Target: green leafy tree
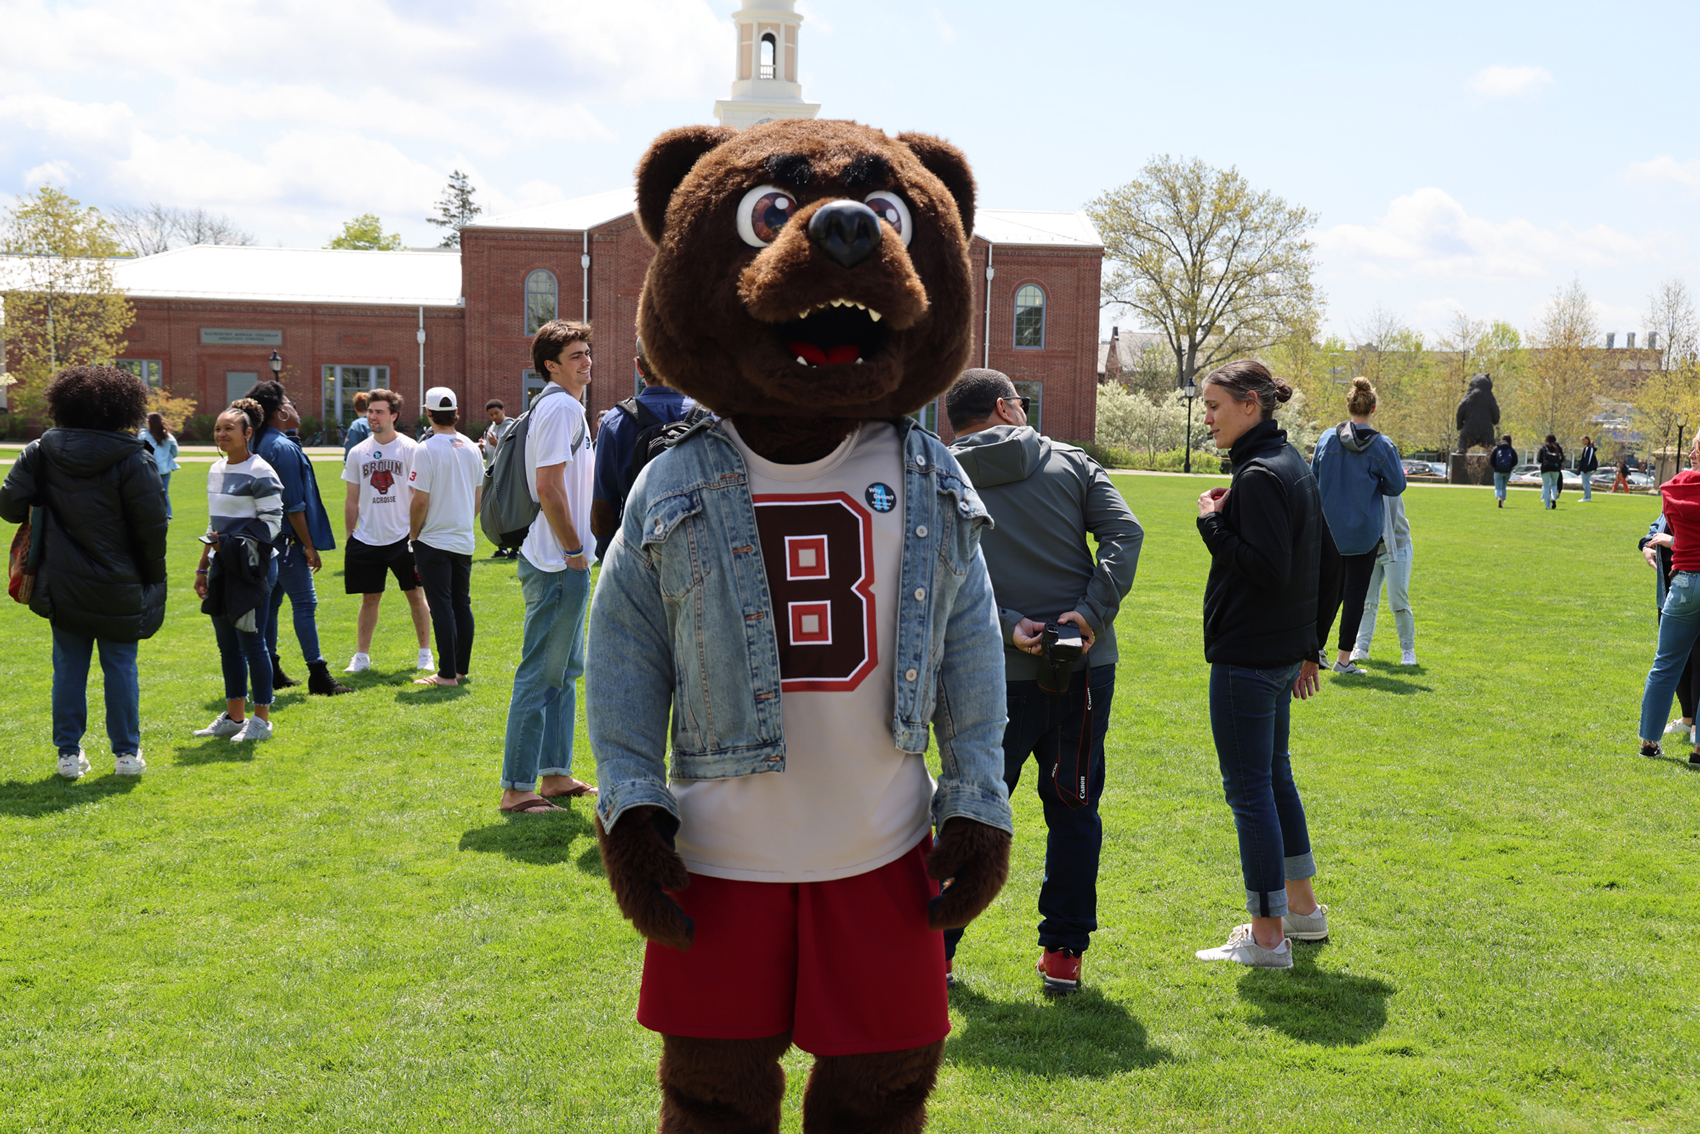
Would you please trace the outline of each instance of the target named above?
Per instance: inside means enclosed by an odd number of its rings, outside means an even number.
[[[383,234],[381,220],[374,214],[363,214],[346,222],[342,233],[332,239],[326,247],[332,249],[363,250],[402,250],[405,246],[401,236],[395,233]]]
[[[1258,352],[1318,318],[1323,299],[1312,282],[1313,244],[1304,235],[1316,224],[1317,216],[1266,191],[1256,191],[1236,169],[1217,170],[1196,159],[1185,163],[1164,155],[1149,162],[1138,179],[1094,199],[1086,208],[1103,238],[1110,274],[1103,287],[1103,306],[1128,308],[1165,338],[1172,359],[1175,386],[1230,359]]]
[[[1603,361],[1597,320],[1591,301],[1578,279],[1554,292],[1530,337],[1532,349],[1527,377],[1517,399],[1518,417],[1536,437],[1551,433],[1568,449],[1574,445],[1582,434],[1588,432],[1602,389],[1601,366]]]
[[[458,247],[460,242],[460,230],[471,222],[483,210],[474,200],[475,191],[467,175],[463,171],[455,170],[436,205],[438,216],[426,218],[427,223],[447,229],[440,246],[445,248]]]
[[[5,321],[0,327],[5,343],[6,385],[16,387],[7,397],[12,412],[37,423],[46,418],[45,388],[54,373],[65,366],[114,363],[124,335],[134,320],[133,309],[114,283],[110,258],[120,254],[120,245],[111,224],[95,209],[48,185],[18,200],[0,223],[0,251],[16,257],[3,294]]]

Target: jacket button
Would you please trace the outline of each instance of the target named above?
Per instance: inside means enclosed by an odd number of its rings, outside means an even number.
[[[917,588],[914,592],[914,597],[916,601],[920,601],[924,600],[926,592],[925,592],[924,588]]]
[[[924,525],[920,525],[915,530],[915,536],[918,538],[926,538],[928,534],[928,528]]]
[[[905,680],[913,682],[918,678],[918,670],[911,668],[905,672]]]
[[[916,462],[917,467],[922,468],[926,467],[927,463],[927,458],[923,455],[917,455]]]
[[[659,534],[663,528],[663,523],[661,520],[657,520],[654,525],[654,531]]]

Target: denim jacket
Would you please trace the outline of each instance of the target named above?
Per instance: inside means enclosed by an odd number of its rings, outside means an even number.
[[[705,420],[641,472],[602,568],[591,607],[586,669],[586,717],[598,769],[600,818],[610,830],[627,808],[652,804],[680,817],[663,758],[671,741],[673,775],[693,780],[784,772],[786,756],[774,605],[765,574],[745,460],[715,420]],[[923,753],[932,723],[942,768],[931,807],[935,828],[959,815],[1014,833],[1000,747],[1006,721],[1003,651],[992,591],[979,544],[980,531],[992,520],[943,443],[905,418],[896,422],[904,456],[905,522],[894,667],[895,711],[891,726],[896,749]]]

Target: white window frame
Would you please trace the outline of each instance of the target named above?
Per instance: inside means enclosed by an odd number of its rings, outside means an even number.
[[[524,333],[529,336],[534,335],[541,326],[559,317],[559,280],[552,271],[539,268],[527,273],[524,282]],[[540,321],[534,319],[533,303],[533,295],[541,297],[547,294],[552,313]],[[533,288],[533,281],[540,278],[547,279],[548,289]]]
[[[1032,350],[1043,350],[1045,345],[1048,300],[1048,296],[1042,285],[1034,282],[1026,282],[1017,287],[1014,294],[1014,313],[1012,317],[1012,345],[1013,349]],[[1021,329],[1020,320],[1024,309],[1021,302],[1022,294],[1030,288],[1039,294],[1039,340],[1037,344],[1024,344],[1020,343]],[[1032,310],[1033,306],[1029,304],[1025,310]]]
[[[343,364],[324,364],[321,368],[321,418],[328,423],[333,420],[339,428],[346,428],[354,419],[352,394],[365,390],[389,388],[389,367],[385,365],[347,363]],[[371,370],[371,384],[364,386],[349,386],[343,381],[346,370]],[[350,393],[346,405],[342,402],[341,394],[346,391]]]
[[[128,371],[143,379],[151,390],[163,390],[163,361],[158,359],[139,359],[123,358],[116,361],[117,368]]]

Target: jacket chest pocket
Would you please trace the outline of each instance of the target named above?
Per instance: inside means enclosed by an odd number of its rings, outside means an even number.
[[[644,551],[656,568],[661,592],[665,598],[677,599],[691,592],[710,574],[712,569],[706,546],[707,533],[700,497],[695,493],[683,493],[654,501],[645,514],[642,537]]]
[[[935,519],[944,530],[945,538],[940,541],[940,554],[946,566],[959,578],[966,575],[976,555],[982,530],[992,525],[992,521],[978,493],[961,479],[948,476],[940,476]]]

